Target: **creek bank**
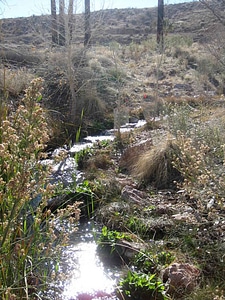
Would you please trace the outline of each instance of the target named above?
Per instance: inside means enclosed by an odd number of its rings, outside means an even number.
[[[206,202],[204,208],[198,200],[188,194],[185,189],[172,189],[168,187],[164,189],[157,189],[153,184],[145,185],[139,182],[128,172],[126,166],[130,164],[129,155],[125,156],[126,152],[140,154],[140,149],[136,145],[144,143],[147,150],[157,143],[157,134],[159,134],[158,142],[165,138],[167,134],[162,128],[151,131],[136,132],[131,137],[133,141],[119,156],[111,155],[114,160],[114,170],[110,167],[104,171],[98,168],[94,169],[94,173],[89,169],[84,170],[85,176],[91,180],[101,180],[105,194],[100,206],[96,209],[94,217],[98,224],[106,226],[107,230],[105,237],[108,241],[108,246],[101,249],[100,253],[113,263],[118,263],[127,266],[128,270],[132,269],[135,253],[155,253],[154,256],[161,252],[171,253],[175,254],[175,260],[163,265],[158,265],[157,273],[167,288],[169,295],[181,300],[198,287],[201,276],[214,276],[215,268],[213,264],[217,258],[213,257],[213,249],[219,245],[219,252],[221,256],[225,243],[223,211],[214,201]],[[123,170],[119,169],[123,159]],[[135,270],[142,274],[141,268]],[[200,268],[195,268],[196,261]],[[123,234],[129,238],[124,240]],[[212,208],[217,213],[212,213]],[[151,273],[151,267],[147,271]],[[191,273],[187,270],[195,270]],[[218,268],[220,264],[218,260]]]
[[[158,189],[152,185],[144,185],[137,181],[127,170],[126,166],[129,162],[129,154],[126,160],[124,155],[129,148],[129,153],[140,153],[140,149],[136,146],[143,143],[144,152],[156,144],[158,133],[160,137],[158,141],[166,138],[166,131],[162,128],[151,131],[147,130],[128,133],[127,137],[133,141],[127,148],[126,144],[124,149],[115,150],[115,141],[104,144],[100,140],[90,157],[86,157],[86,168],[81,171],[84,177],[91,184],[95,191],[93,201],[97,203],[91,217],[102,227],[107,226],[106,237],[109,245],[99,252],[102,258],[113,264],[119,263],[128,270],[132,268],[135,254],[145,253],[157,255],[162,252],[175,254],[175,260],[160,265],[157,261],[154,270],[164,283],[171,295],[176,295],[178,290],[182,297],[196,288],[200,276],[213,276],[214,263],[213,251],[215,244],[219,245],[220,253],[224,247],[225,242],[223,212],[217,205],[215,201],[209,203],[203,208],[197,200],[189,195],[185,190],[169,189]],[[112,162],[106,166],[93,161],[99,159],[99,152],[104,152]],[[191,278],[189,272],[185,270],[186,266],[196,271]],[[195,265],[196,261],[202,266],[197,272]],[[143,274],[142,266],[134,270]],[[120,169],[122,159],[124,161],[123,170]],[[218,214],[212,214],[212,207]],[[187,260],[184,253],[190,254]],[[153,272],[149,266],[148,273]],[[178,294],[174,299],[180,299]],[[116,232],[119,232],[119,239]],[[87,163],[91,160],[91,164]],[[126,238],[122,238],[125,234]]]

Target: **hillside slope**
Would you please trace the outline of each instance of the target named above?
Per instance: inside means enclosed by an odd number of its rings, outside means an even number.
[[[91,13],[92,31],[92,39],[93,43],[105,44],[114,41],[124,44],[132,42],[139,42],[142,40],[147,39],[150,34],[155,34],[157,21],[157,7],[151,8],[136,9],[132,8],[124,9],[108,9]],[[166,29],[167,33],[182,34],[188,34],[192,36],[194,40],[200,40],[202,41],[206,39],[206,32],[209,39],[209,33],[215,33],[215,29],[218,31],[216,19],[208,9],[200,3],[196,1],[194,2],[165,5],[165,18],[169,25]],[[23,44],[40,45],[45,45],[50,42],[51,22],[50,16],[46,15],[40,16],[32,16],[28,18],[2,19],[1,21],[0,40],[1,44],[15,43],[19,45]],[[83,15],[78,14],[74,16],[74,43],[81,43],[83,40],[83,24],[84,20]]]

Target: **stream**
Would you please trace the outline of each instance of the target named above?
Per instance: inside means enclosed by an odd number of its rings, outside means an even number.
[[[97,246],[96,239],[100,233],[92,222],[87,223],[79,226],[78,230],[75,234],[71,236],[70,244],[64,249],[63,256],[61,260],[61,267],[70,268],[70,278],[64,282],[63,291],[63,299],[68,300],[75,300],[108,299],[114,300],[118,299],[114,293],[117,282],[120,276],[119,269],[106,267],[101,261],[97,253]]]
[[[97,254],[97,240],[100,234],[101,230],[95,223],[91,221],[86,223],[78,225],[78,231],[77,231],[71,235],[69,245],[64,248],[59,267],[63,271],[68,274],[69,272],[69,278],[61,283],[62,296],[62,300],[118,300],[115,294],[116,286],[120,278],[120,274],[121,270],[111,267],[105,266]],[[93,143],[97,141],[108,140],[114,140],[114,131],[111,130],[100,136],[89,136],[84,139],[84,142],[73,145],[69,151],[70,155],[64,162],[55,166],[54,181],[69,182],[74,180],[73,174],[75,166],[75,162],[73,158],[75,153],[87,147],[93,146]],[[137,123],[127,124],[121,128],[121,131],[128,131],[144,125],[146,121],[140,121]],[[76,175],[77,182],[81,182],[83,180],[82,175],[79,171]]]

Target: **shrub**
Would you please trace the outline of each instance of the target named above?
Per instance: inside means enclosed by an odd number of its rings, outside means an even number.
[[[17,96],[24,91],[28,84],[31,80],[33,76],[26,68],[20,68],[15,70],[7,68],[1,68],[0,71],[0,89],[7,100],[8,95],[13,96]]]
[[[165,106],[167,115],[168,115],[167,120],[169,129],[171,133],[175,136],[177,136],[177,132],[181,132],[187,135],[190,135],[190,132],[193,127],[193,121],[191,117],[191,113],[193,112],[193,109],[188,103],[185,102],[181,103],[170,103]]]
[[[16,111],[12,113],[8,112],[6,107],[2,103],[1,112],[4,108],[4,112],[0,116],[0,226],[0,298],[4,300],[9,299],[28,299],[36,294],[38,288],[44,289],[45,285],[52,274],[57,271],[57,258],[60,248],[56,246],[61,237],[56,236],[54,229],[54,220],[59,217],[62,218],[62,213],[54,218],[49,210],[44,212],[43,208],[46,206],[47,201],[54,192],[54,187],[48,183],[48,178],[50,173],[50,169],[42,165],[40,160],[43,156],[43,151],[49,138],[48,131],[47,117],[45,112],[38,103],[41,98],[41,90],[42,80],[38,78],[32,81]],[[68,215],[74,214],[77,219],[79,212],[76,205],[70,207]],[[63,233],[66,239],[67,234]]]
[[[176,156],[173,161],[173,165],[182,175],[184,179],[183,183],[178,185],[183,188],[192,196],[196,197],[200,200],[204,200],[211,197],[214,197],[217,192],[218,194],[218,189],[220,186],[217,181],[218,179],[208,163],[209,153],[210,147],[202,140],[195,141],[192,137],[185,137],[184,135],[180,134],[177,139],[177,144],[180,150],[180,155]]]

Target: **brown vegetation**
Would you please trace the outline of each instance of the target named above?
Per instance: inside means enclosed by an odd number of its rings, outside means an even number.
[[[179,148],[174,140],[166,140],[165,141],[153,147],[138,157],[136,161],[133,166],[132,173],[133,177],[137,178],[141,182],[145,184],[150,183],[157,188],[161,189],[174,187],[174,182],[178,182],[182,179],[181,175],[173,166],[173,160],[179,156]]]

